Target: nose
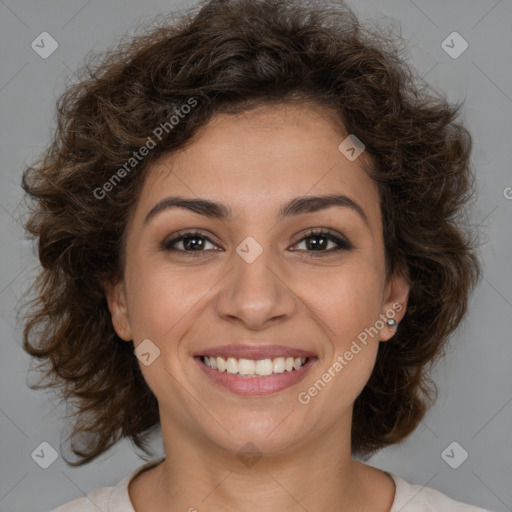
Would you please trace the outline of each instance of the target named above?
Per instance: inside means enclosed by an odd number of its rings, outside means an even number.
[[[292,316],[296,307],[296,299],[278,264],[275,260],[271,261],[270,250],[263,250],[262,254],[254,261],[249,263],[236,253],[233,254],[233,262],[234,268],[229,272],[217,297],[216,306],[218,315],[227,321],[242,323],[244,327],[250,330],[261,330],[277,322],[284,321]]]

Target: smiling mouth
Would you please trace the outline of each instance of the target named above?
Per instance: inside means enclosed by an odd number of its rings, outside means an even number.
[[[311,357],[300,358],[288,357],[281,357],[261,359],[256,360],[241,358],[214,356],[199,356],[199,358],[204,365],[220,373],[228,373],[238,377],[253,378],[266,377],[279,374],[295,372],[308,363]]]

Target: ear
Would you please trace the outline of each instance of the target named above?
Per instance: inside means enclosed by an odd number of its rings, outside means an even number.
[[[383,309],[381,318],[385,321],[392,318],[398,323],[402,320],[405,315],[410,288],[408,281],[402,274],[397,273],[390,279],[385,288]],[[379,340],[385,342],[394,336],[396,331],[396,326],[390,326],[386,323],[380,333]]]
[[[131,341],[133,338],[130,325],[126,297],[125,285],[123,280],[119,280],[116,282],[104,282],[103,285],[109,309],[112,319],[113,326],[119,337],[126,341]]]

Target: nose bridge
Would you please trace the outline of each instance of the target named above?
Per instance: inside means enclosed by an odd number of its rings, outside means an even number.
[[[233,269],[220,293],[217,302],[218,314],[226,318],[237,318],[249,328],[258,329],[271,319],[278,317],[284,317],[292,313],[295,303],[293,295],[284,283],[279,271],[279,258],[273,258],[274,254],[271,248],[262,246],[252,237],[247,237],[238,246],[232,255],[232,261]]]

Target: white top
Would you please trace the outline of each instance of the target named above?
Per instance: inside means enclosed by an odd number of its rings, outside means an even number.
[[[396,474],[385,472],[394,479],[396,487],[395,497],[390,512],[491,512],[491,511],[454,500],[440,492],[431,488],[411,484]],[[93,490],[84,497],[76,499],[64,504],[50,512],[136,512],[129,498],[128,489],[129,482],[139,473],[157,465],[166,458],[165,457],[144,464],[125,477],[114,486],[97,488]]]

